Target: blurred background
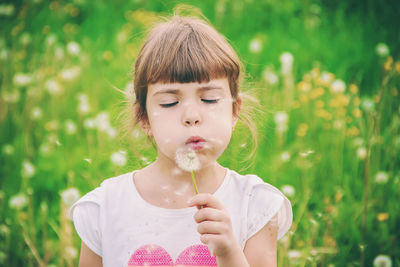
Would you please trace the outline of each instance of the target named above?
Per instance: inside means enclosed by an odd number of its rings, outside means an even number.
[[[243,90],[257,98],[261,106],[254,114],[259,136],[257,149],[252,159],[247,159],[255,145],[245,126],[239,126],[228,149],[220,159],[222,165],[244,173],[254,173],[283,191],[293,204],[294,220],[290,232],[279,241],[279,266],[400,266],[400,183],[400,87],[400,3],[396,0],[372,1],[281,0],[153,1],[140,0],[8,1],[1,0],[0,8],[0,266],[77,266],[80,242],[67,213],[69,206],[81,196],[97,186],[106,178],[144,167],[156,158],[155,150],[139,129],[128,130],[121,114],[131,100],[132,80],[132,65],[148,28],[162,16],[169,16],[177,5],[185,3],[202,12],[216,29],[226,37],[242,59],[246,72]]]

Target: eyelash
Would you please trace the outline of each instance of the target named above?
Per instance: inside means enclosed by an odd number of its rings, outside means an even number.
[[[201,99],[201,101],[207,104],[213,104],[218,103],[219,99]],[[161,107],[166,108],[172,107],[179,103],[179,101],[174,102],[165,104],[160,104]]]

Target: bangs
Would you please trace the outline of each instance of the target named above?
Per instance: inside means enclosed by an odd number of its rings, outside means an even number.
[[[142,66],[140,66],[142,77],[142,82],[149,84],[160,83],[172,83],[207,82],[212,79],[227,77],[237,79],[240,72],[240,68],[238,62],[234,57],[235,53],[228,53],[233,49],[227,44],[225,40],[212,29],[211,34],[208,26],[201,23],[186,23],[182,21],[176,21],[175,23],[167,25],[162,25],[156,32],[152,32],[149,39],[151,41],[146,43],[143,48]],[[155,38],[151,38],[152,34]]]

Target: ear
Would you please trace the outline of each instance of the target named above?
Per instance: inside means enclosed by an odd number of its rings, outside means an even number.
[[[146,118],[142,118],[138,123],[143,132],[149,137],[153,137],[151,127],[149,123],[147,116]]]
[[[233,104],[233,116],[232,125],[232,129],[234,129],[238,120],[240,111],[241,109],[242,102],[242,98],[238,95],[235,100],[236,102],[234,106]]]

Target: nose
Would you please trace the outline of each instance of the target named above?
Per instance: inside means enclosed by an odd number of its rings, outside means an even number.
[[[186,126],[198,126],[201,122],[201,117],[199,112],[194,105],[191,105],[187,107],[183,115],[183,124]]]

